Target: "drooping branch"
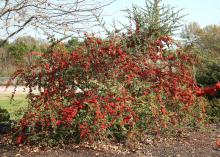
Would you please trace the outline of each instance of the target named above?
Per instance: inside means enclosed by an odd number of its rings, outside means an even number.
[[[2,30],[0,33],[0,38],[4,41],[0,43],[0,47],[10,38],[14,36],[23,30],[27,28],[39,30],[48,36],[55,36],[58,38],[65,38],[65,36],[70,36],[70,34],[78,33],[79,31],[83,31],[87,30],[93,26],[96,19],[94,16],[93,12],[100,12],[105,6],[109,5],[116,0],[101,1],[81,0],[75,0],[71,1],[67,0],[58,1],[48,0],[31,0],[33,1],[27,0],[5,0],[0,2],[0,27]]]
[[[7,41],[7,40],[16,34],[23,30],[27,24],[31,22],[35,17],[33,16],[29,18],[20,28],[8,35],[8,37],[0,42],[0,47],[4,45]]]

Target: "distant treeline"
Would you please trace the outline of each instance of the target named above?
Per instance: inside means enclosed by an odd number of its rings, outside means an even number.
[[[8,77],[14,72],[15,72],[18,67],[20,67],[25,64],[31,64],[31,63],[33,59],[33,55],[31,55],[31,52],[38,52],[45,53],[48,49],[50,42],[45,41],[37,39],[36,39],[30,36],[24,36],[18,38],[12,42],[8,42],[4,44],[4,45],[0,47],[0,77]],[[73,38],[68,41],[64,43],[65,48],[69,51],[73,50],[75,46],[79,43],[77,39]]]

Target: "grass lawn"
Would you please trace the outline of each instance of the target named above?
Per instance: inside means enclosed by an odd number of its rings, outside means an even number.
[[[0,94],[0,107],[6,109],[7,109],[10,114],[10,119],[13,120],[17,120],[21,117],[24,112],[26,107],[27,107],[27,100],[25,99],[26,95],[27,94],[16,94],[14,98],[15,102],[14,100],[10,105],[10,102],[11,94]]]

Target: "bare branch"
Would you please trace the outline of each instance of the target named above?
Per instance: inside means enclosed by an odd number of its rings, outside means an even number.
[[[35,17],[33,16],[31,17],[18,29],[12,33],[11,34],[10,33],[8,37],[0,42],[0,47],[6,43],[8,39],[18,33],[25,28],[26,25],[32,21]]]
[[[104,0],[100,1],[86,0],[64,0],[60,1],[48,0],[5,0],[0,2],[0,28],[2,29],[0,32],[0,38],[3,38],[4,43],[0,43],[0,46],[6,42],[10,38],[14,36],[23,30],[27,28],[35,29],[40,30],[45,34],[49,36],[57,36],[62,39],[79,31],[83,31],[86,29],[91,28],[94,24],[96,17],[94,17],[94,12],[100,12],[102,8],[114,2],[116,0],[107,0],[109,1]]]

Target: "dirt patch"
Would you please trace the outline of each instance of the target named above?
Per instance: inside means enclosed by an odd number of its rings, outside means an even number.
[[[215,143],[216,138],[220,133],[220,127],[213,126],[207,131],[189,131],[184,137],[172,139],[168,139],[162,138],[156,142],[146,142],[139,144],[138,148],[134,150],[130,147],[126,147],[122,144],[115,144],[97,143],[90,145],[91,144],[75,145],[70,145],[57,148],[53,148],[51,149],[47,148],[43,148],[24,146],[17,146],[10,144],[6,143],[7,136],[1,138],[0,147],[0,156],[18,156],[27,157],[31,156],[38,157],[84,157],[89,156],[112,157],[121,157],[125,156],[132,157],[167,157],[220,157],[220,150],[216,150]]]

